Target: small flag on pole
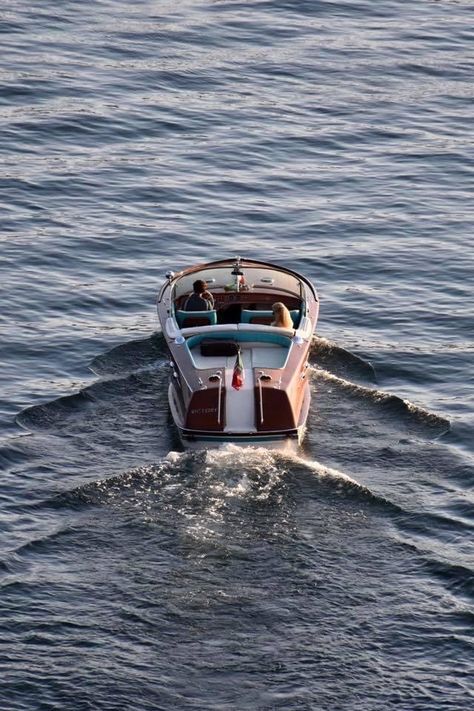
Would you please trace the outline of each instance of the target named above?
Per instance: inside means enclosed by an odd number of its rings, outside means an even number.
[[[232,381],[232,387],[237,390],[238,390],[243,386],[244,382],[244,374],[243,363],[240,350],[239,349],[236,359],[233,372]]]

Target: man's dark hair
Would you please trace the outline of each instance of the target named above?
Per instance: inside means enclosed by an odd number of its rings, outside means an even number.
[[[195,294],[200,294],[205,291],[206,291],[207,287],[207,285],[205,281],[201,280],[196,280],[193,284],[193,289]]]

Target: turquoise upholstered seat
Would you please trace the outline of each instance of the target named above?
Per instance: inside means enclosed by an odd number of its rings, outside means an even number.
[[[177,323],[180,328],[190,327],[204,325],[215,325],[217,322],[217,314],[215,310],[199,311],[191,311],[177,310],[175,314]]]
[[[196,348],[204,341],[208,344],[213,341],[217,342],[225,342],[243,345],[243,354],[247,353],[247,367],[256,367],[284,368],[291,344],[291,337],[278,333],[274,333],[270,330],[263,332],[258,330],[249,332],[241,331],[235,331],[197,334],[187,339],[185,343],[196,368],[200,368],[219,367],[217,366],[230,367],[235,361],[235,355],[221,355],[211,360]],[[246,343],[252,344],[250,349],[245,347]]]
[[[273,312],[270,310],[252,310],[242,309],[241,316],[241,323],[253,323],[266,324],[270,325],[274,318]],[[294,327],[297,328],[300,321],[300,310],[297,309],[289,311],[292,318]]]
[[[211,335],[210,333],[194,335],[187,339],[186,344],[190,349],[201,343],[201,341],[210,339],[214,340],[233,341],[245,343],[246,342],[257,342],[273,344],[289,348],[291,341],[290,337],[278,333],[274,333],[271,330],[263,332],[259,331],[245,332],[234,331],[226,332],[218,332]]]

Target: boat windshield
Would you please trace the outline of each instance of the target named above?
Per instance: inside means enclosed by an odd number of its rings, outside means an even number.
[[[285,293],[301,297],[301,282],[293,275],[269,268],[242,267],[243,279],[240,283],[239,290],[245,291]],[[236,289],[236,276],[231,273],[233,268],[229,265],[225,267],[204,269],[184,276],[177,281],[175,289],[175,298],[191,292],[193,288],[193,282],[199,279],[206,281],[210,291],[217,290]]]

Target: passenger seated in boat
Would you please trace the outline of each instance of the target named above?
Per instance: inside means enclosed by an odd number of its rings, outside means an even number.
[[[280,302],[277,302],[272,305],[272,308],[274,319],[271,324],[273,326],[285,328],[294,328],[293,321],[291,317],[290,312],[284,304]]]
[[[184,308],[185,311],[199,311],[214,310],[214,299],[211,293],[207,290],[208,286],[206,282],[202,280],[196,280],[193,284],[193,293],[188,298],[185,303]]]

